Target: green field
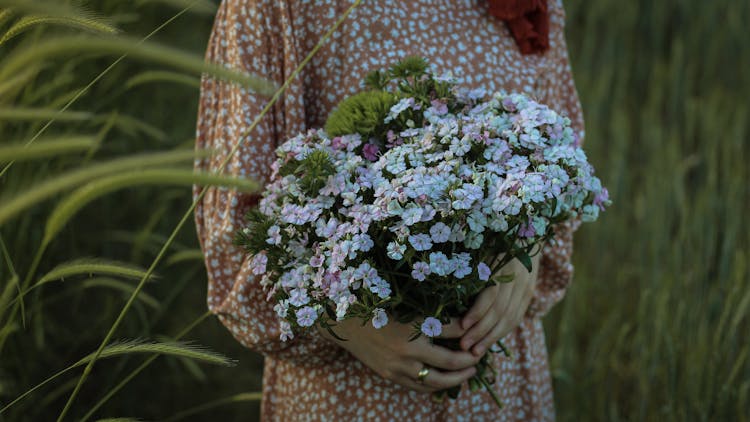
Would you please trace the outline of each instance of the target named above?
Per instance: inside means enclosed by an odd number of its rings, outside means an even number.
[[[62,0],[0,0],[0,327],[0,410],[48,378],[47,382],[0,413],[0,421],[54,421],[66,407],[66,421],[127,417],[149,420],[256,420],[262,358],[240,346],[214,317],[205,315],[206,278],[191,216],[174,232],[191,203],[192,159],[200,73],[209,69],[201,63],[217,2],[177,0],[89,0],[86,13]],[[545,320],[559,420],[750,420],[750,230],[740,225],[750,210],[750,101],[750,48],[746,44],[750,2],[729,0],[601,1],[566,0],[569,50],[586,120],[586,151],[615,202],[596,224],[586,225],[575,235],[575,280],[566,298]],[[108,346],[80,383],[84,369],[106,337]],[[251,85],[257,82],[238,75],[225,75]],[[228,183],[204,178],[201,183]],[[190,343],[173,342],[177,335]]]

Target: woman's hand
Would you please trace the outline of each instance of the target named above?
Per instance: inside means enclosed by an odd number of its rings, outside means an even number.
[[[465,351],[456,351],[432,344],[424,335],[415,340],[409,341],[414,332],[413,326],[392,321],[380,329],[375,329],[369,321],[363,326],[360,320],[350,319],[338,323],[333,329],[336,334],[346,340],[342,341],[335,338],[325,329],[317,326],[320,333],[326,338],[340,345],[367,366],[384,378],[408,388],[423,392],[433,392],[459,385],[473,376],[476,371],[474,367],[481,358]],[[460,328],[458,321],[453,321],[442,328],[442,338],[459,338],[466,332]],[[421,384],[417,382],[417,375],[426,364],[430,368],[429,373]]]
[[[515,259],[503,267],[502,274],[514,273],[514,281],[507,283],[501,283],[487,288],[479,294],[475,303],[466,315],[461,319],[461,328],[467,331],[462,336],[460,343],[462,350],[470,351],[476,356],[481,356],[495,343],[516,328],[522,320],[532,298],[537,278],[539,263],[541,254],[536,254],[532,260],[532,273],[528,272],[519,261]]]

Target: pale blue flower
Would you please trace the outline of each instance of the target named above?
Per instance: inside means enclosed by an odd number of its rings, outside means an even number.
[[[398,103],[391,107],[387,116],[384,120],[384,123],[388,123],[396,118],[404,111],[414,106],[415,102],[414,98],[407,98],[401,99]]]
[[[452,260],[454,268],[453,274],[456,278],[460,279],[472,273],[473,270],[471,266],[471,254],[463,252],[461,253],[457,253],[453,255]]]
[[[436,243],[442,243],[447,242],[449,238],[451,233],[451,229],[445,224],[441,222],[436,222],[430,229],[430,233],[432,241]]]
[[[256,275],[260,275],[265,273],[268,259],[264,251],[263,253],[257,254],[253,257],[251,263],[252,273]]]
[[[480,233],[484,232],[485,228],[488,224],[487,217],[482,212],[474,211],[468,216],[467,221],[469,227],[473,232]]]
[[[445,276],[450,273],[451,263],[445,254],[441,252],[434,252],[429,255],[430,261],[430,268],[431,272],[436,274],[440,276]]]
[[[480,280],[484,281],[488,281],[491,275],[491,269],[484,262],[480,262],[477,266],[477,270],[478,274]]]
[[[376,329],[380,329],[388,323],[388,317],[384,309],[379,308],[375,308],[373,312],[372,324]]]
[[[385,280],[378,276],[370,283],[370,291],[378,295],[381,299],[385,299],[389,297],[391,293],[391,289],[389,283]]]
[[[280,318],[284,318],[287,316],[289,307],[289,300],[285,299],[277,303],[273,308],[275,312]]]
[[[388,257],[394,260],[399,260],[403,258],[403,254],[407,247],[396,242],[389,242],[387,249],[387,253]]]
[[[294,338],[294,335],[289,322],[285,320],[280,320],[279,324],[280,332],[280,339],[283,341],[287,341]]]
[[[313,325],[318,316],[314,308],[308,306],[305,307],[297,310],[296,315],[297,323],[302,327],[308,327]]]
[[[279,245],[281,242],[280,228],[278,225],[274,225],[270,227],[269,228],[267,232],[268,237],[265,241],[269,244],[275,245]]]
[[[421,221],[423,211],[421,207],[413,203],[409,203],[406,207],[401,215],[404,223],[409,226],[413,225]]]
[[[415,250],[420,251],[424,251],[429,250],[432,246],[432,242],[430,236],[426,234],[418,234],[416,235],[412,235],[408,237],[409,242],[411,243]]]
[[[437,319],[433,317],[427,317],[424,321],[421,326],[421,332],[425,334],[426,336],[431,337],[436,337],[440,335],[442,331],[442,323]]]
[[[411,273],[412,277],[416,280],[420,281],[424,281],[427,275],[431,274],[430,265],[422,261],[417,262],[413,265],[413,269]]]
[[[301,288],[296,288],[291,291],[289,301],[290,304],[296,307],[300,307],[309,303],[310,302],[310,298],[308,295],[306,290]]]
[[[467,248],[472,249],[480,249],[484,240],[483,234],[473,232],[469,232],[464,240],[464,244]]]

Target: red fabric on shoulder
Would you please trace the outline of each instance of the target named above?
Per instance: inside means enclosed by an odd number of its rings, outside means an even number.
[[[546,0],[488,0],[489,8],[489,13],[498,18],[505,21],[520,50],[524,54],[542,53],[549,48],[549,16]]]

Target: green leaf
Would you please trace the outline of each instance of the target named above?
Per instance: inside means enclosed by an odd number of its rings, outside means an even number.
[[[497,283],[508,283],[513,281],[515,277],[514,274],[502,274],[492,277],[494,278],[491,279]]]
[[[325,132],[330,137],[352,134],[359,134],[365,138],[379,126],[383,125],[383,121],[392,107],[398,101],[396,95],[383,91],[366,91],[347,98],[340,102],[330,115],[325,124]]]
[[[418,56],[410,56],[398,62],[391,67],[388,72],[392,77],[405,79],[411,77],[418,77],[424,75],[427,71],[429,64],[426,59]]]
[[[527,270],[530,274],[532,271],[532,261],[530,256],[525,252],[521,252],[515,255],[515,256]]]

